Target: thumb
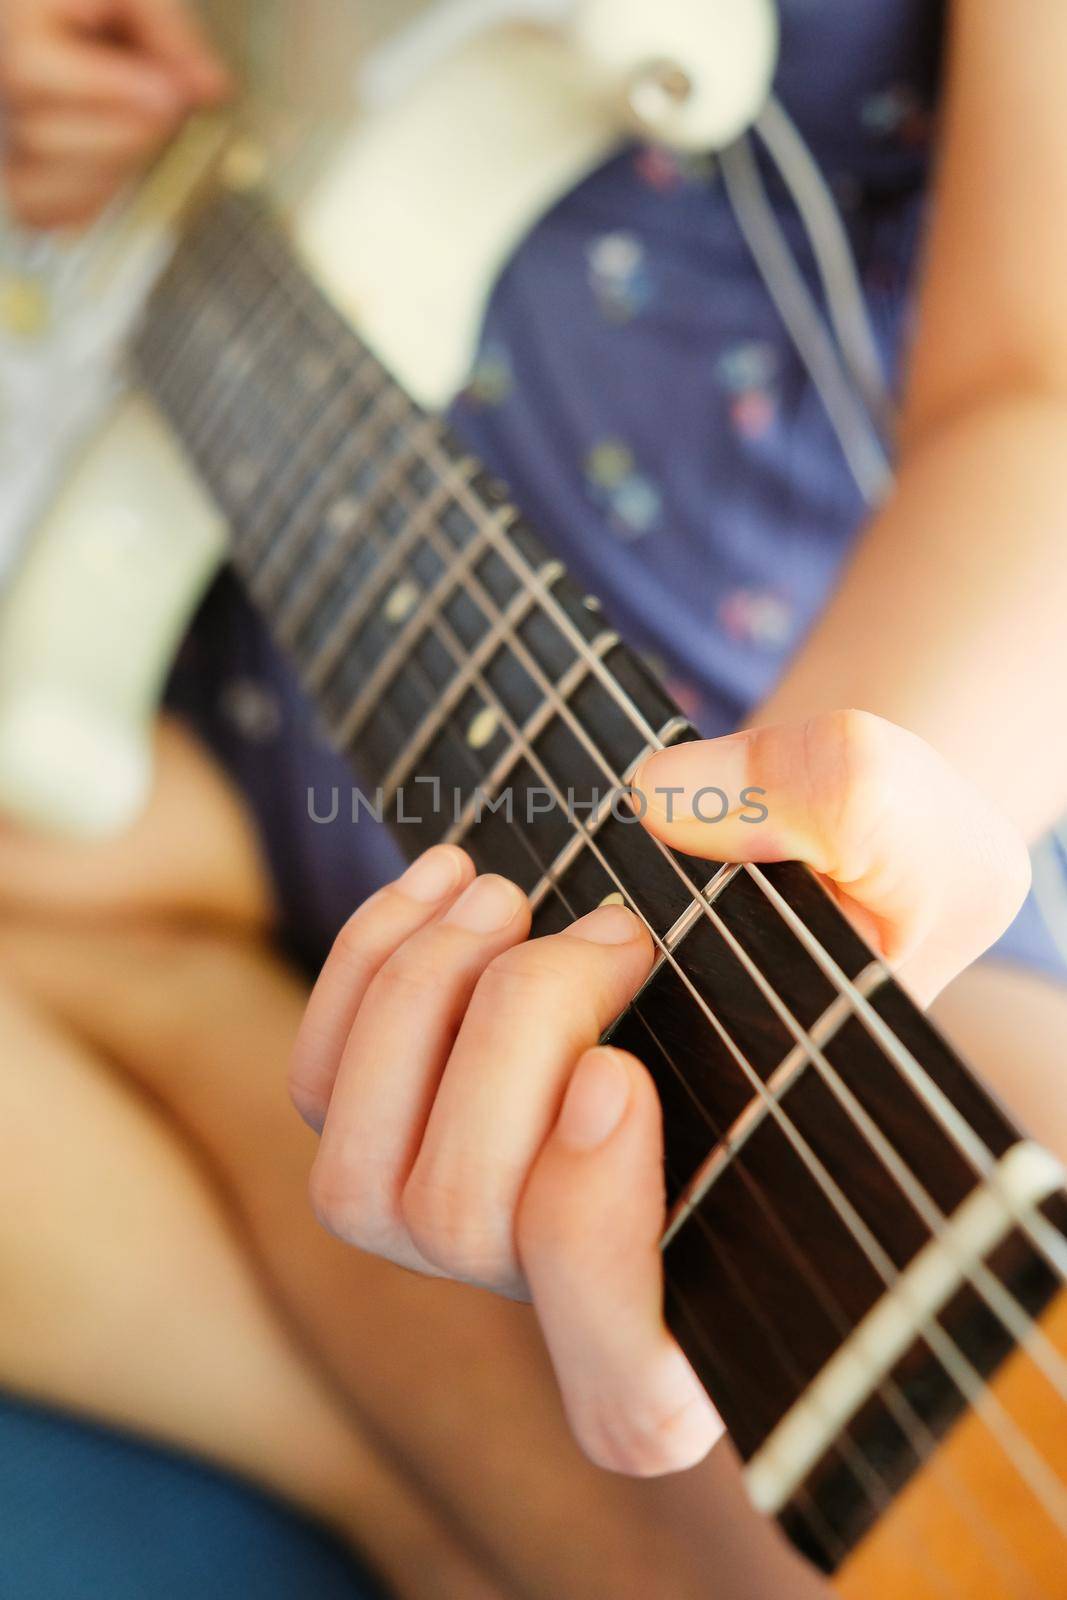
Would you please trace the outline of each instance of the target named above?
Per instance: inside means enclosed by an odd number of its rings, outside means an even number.
[[[634,804],[648,829],[671,847],[699,857],[730,862],[803,861],[820,874],[847,914],[924,1004],[994,941],[1017,911],[1029,887],[1029,858],[1020,836],[989,800],[918,737],[870,713],[843,711],[816,716],[805,722],[750,729],[721,739],[682,744],[656,753],[644,762],[633,780]]]
[[[574,1434],[592,1460],[609,1469],[646,1477],[684,1469],[702,1458],[723,1433],[722,1425],[697,1377],[664,1323],[661,1237],[664,1225],[663,1155],[660,1106],[652,1080],[640,1062],[621,1050],[600,1046],[587,1051],[576,1064],[557,1121],[530,1173],[518,1212],[516,1230],[520,1258]]]

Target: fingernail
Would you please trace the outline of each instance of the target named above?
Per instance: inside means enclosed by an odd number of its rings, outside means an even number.
[[[623,906],[609,905],[599,907],[578,920],[567,930],[570,934],[593,943],[611,945],[625,943],[635,938],[642,924],[635,914]]]
[[[669,821],[699,820],[709,822],[722,820],[727,810],[737,805],[740,792],[748,782],[750,737],[746,731],[716,739],[686,742],[657,752],[646,760],[635,775],[632,786],[637,813],[653,812]]]
[[[590,1150],[604,1143],[621,1123],[630,1099],[630,1079],[628,1070],[619,1054],[609,1048],[597,1048],[586,1053],[579,1061],[566,1092],[558,1120],[556,1134],[561,1143],[576,1151]]]
[[[460,852],[449,846],[434,846],[413,862],[397,882],[396,887],[409,898],[421,903],[432,903],[442,899],[457,886],[460,878],[463,858]]]
[[[524,899],[521,891],[510,881],[496,875],[490,874],[477,879],[464,891],[443,921],[475,933],[486,934],[505,928],[517,913]]]

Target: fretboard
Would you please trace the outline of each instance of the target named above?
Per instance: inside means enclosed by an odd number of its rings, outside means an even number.
[[[409,856],[444,837],[461,842],[482,870],[503,871],[531,895],[535,935],[554,931],[613,896],[631,905],[649,926],[659,949],[654,974],[611,1033],[653,1071],[664,1108],[669,1224],[664,1244],[668,1319],[727,1421],[759,1499],[822,1568],[834,1570],[974,1397],[971,1391],[1003,1363],[1057,1291],[1067,1257],[1067,1203],[1059,1192],[1038,1192],[981,1252],[980,1272],[961,1273],[887,1354],[865,1388],[802,1449],[797,1422],[817,1383],[903,1280],[936,1250],[946,1222],[991,1184],[1021,1138],[803,867],[723,868],[668,852],[635,823],[619,794],[645,755],[695,734],[670,698],[510,503],[506,490],[458,445],[443,422],[421,413],[309,279],[260,200],[227,195],[200,213],[156,293],[136,351],[139,370],[231,524],[234,563],[354,773],[353,794],[335,797],[339,807],[382,806]]]

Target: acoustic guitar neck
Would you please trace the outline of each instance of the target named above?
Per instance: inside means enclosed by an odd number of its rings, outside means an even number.
[[[669,852],[637,825],[619,795],[648,753],[697,736],[677,707],[511,504],[505,488],[411,401],[305,273],[260,197],[228,194],[202,208],[156,292],[134,354],[139,371],[232,528],[232,561],[279,643],[296,665],[318,719],[353,768],[353,794],[314,799],[329,812],[381,806],[408,856],[443,838],[461,843],[481,869],[505,872],[531,896],[535,934],[554,931],[608,899],[631,905],[658,946],[654,972],[610,1034],[648,1063],[663,1102],[669,1212],[663,1244],[669,1322],[728,1424],[754,1500],[845,1593],[871,1600],[950,1595],[989,1599],[1066,1593],[1067,1200],[1056,1163],[1015,1129],[802,866],[722,867]]]

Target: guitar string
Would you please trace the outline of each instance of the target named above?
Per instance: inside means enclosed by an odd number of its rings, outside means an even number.
[[[693,887],[691,884],[689,886],[691,890]],[[612,774],[613,777],[616,775]],[[583,643],[584,645],[584,641],[582,641]]]
[[[745,870],[798,938],[834,986],[848,999],[858,1019],[923,1103],[941,1120],[945,1128],[955,1130],[957,1147],[984,1180],[998,1193],[998,1197],[1062,1281],[1067,1277],[1067,1241],[1059,1231],[1043,1219],[1020,1214],[1003,1189],[993,1154],[886,1021],[877,1013],[783,897],[779,895],[757,864],[747,863]]]

